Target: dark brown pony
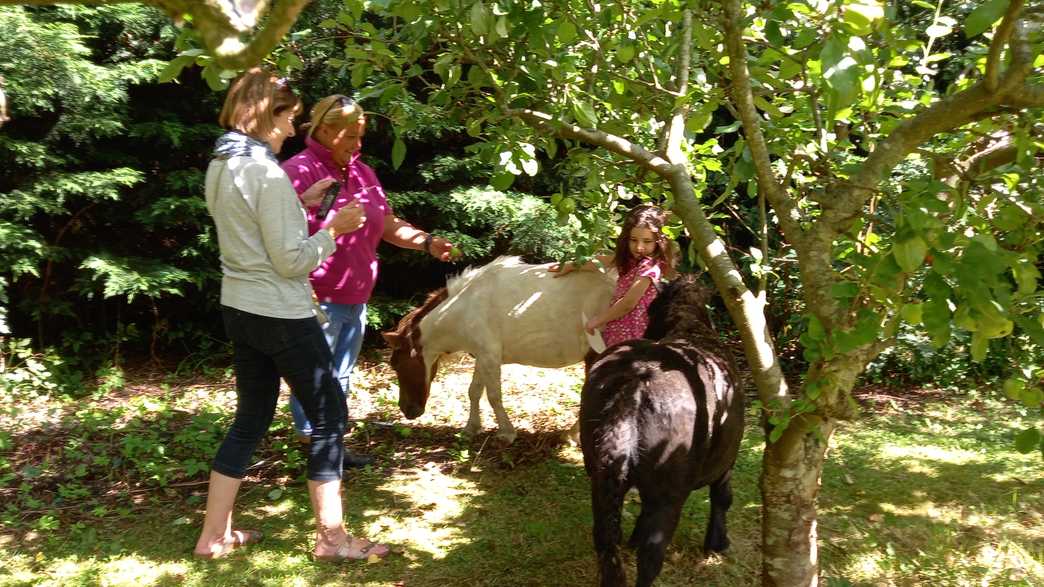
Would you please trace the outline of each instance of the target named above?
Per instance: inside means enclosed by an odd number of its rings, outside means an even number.
[[[638,550],[637,586],[650,586],[662,568],[665,551],[671,540],[690,491],[709,485],[711,509],[704,544],[705,551],[722,551],[728,547],[725,518],[732,501],[730,479],[744,429],[744,404],[730,357],[720,351],[722,346],[712,328],[704,306],[711,292],[690,277],[682,277],[669,284],[649,307],[650,320],[645,339],[623,342],[610,347],[592,363],[582,393],[580,416],[581,440],[585,465],[591,481],[594,543],[599,562],[599,574],[602,587],[625,586],[626,574],[618,551],[622,503],[629,488],[638,487],[642,508],[628,544]]]

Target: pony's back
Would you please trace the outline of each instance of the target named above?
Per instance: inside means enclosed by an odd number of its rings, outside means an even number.
[[[591,316],[609,303],[613,283],[604,275],[593,272],[576,272],[560,277],[548,271],[550,264],[534,265],[522,263],[517,257],[502,257],[489,264],[476,269],[470,269],[447,282],[448,298],[426,317],[422,329],[442,337],[456,337],[455,341],[443,340],[431,342],[441,347],[469,351],[474,348],[491,347],[499,349],[502,362],[548,367],[559,367],[578,362],[589,348],[583,329],[582,315]]]

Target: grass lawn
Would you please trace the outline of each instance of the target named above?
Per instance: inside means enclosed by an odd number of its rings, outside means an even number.
[[[189,556],[203,517],[205,466],[227,421],[233,395],[227,378],[177,380],[162,375],[132,376],[124,388],[68,403],[22,398],[0,398],[0,548],[0,585],[285,585],[526,586],[595,584],[589,489],[579,449],[559,443],[558,436],[575,419],[582,371],[505,367],[505,403],[520,433],[518,442],[506,449],[495,446],[492,412],[483,406],[487,432],[469,441],[456,434],[467,419],[468,360],[449,367],[434,387],[427,414],[409,423],[398,414],[393,378],[380,361],[362,365],[354,382],[359,394],[349,402],[355,417],[364,421],[351,433],[350,447],[379,456],[379,466],[347,474],[347,521],[352,532],[395,544],[399,552],[380,562],[333,565],[310,561],[313,522],[302,475],[302,451],[291,441],[285,404],[240,495],[235,525],[265,531],[265,541],[216,562],[196,561]],[[868,390],[860,394],[866,417],[844,426],[833,438],[819,502],[820,555],[826,585],[1044,585],[1044,506],[1041,456],[1015,453],[1011,438],[1030,421],[1026,411],[981,391],[945,396],[941,392]],[[728,518],[732,549],[724,556],[704,557],[701,547],[707,512],[706,489],[691,496],[658,584],[740,586],[759,583],[760,500],[757,486],[763,436],[752,415],[734,478],[735,502]],[[627,502],[625,533],[640,505],[634,496]]]

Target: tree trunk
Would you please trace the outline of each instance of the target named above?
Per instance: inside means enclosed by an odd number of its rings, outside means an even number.
[[[760,485],[762,497],[762,585],[774,587],[804,587],[818,585],[819,563],[817,545],[817,500],[828,446],[838,420],[855,418],[855,405],[850,398],[855,382],[870,361],[884,348],[880,345],[873,345],[811,365],[807,373],[807,382],[817,382],[816,412],[795,415],[778,441],[766,443]],[[810,397],[806,386],[801,395]]]
[[[815,419],[806,426],[794,420],[779,441],[767,445],[764,454],[760,486],[762,497],[762,584],[767,587],[802,587],[818,585],[817,515],[816,504],[827,447],[835,426],[833,419]]]

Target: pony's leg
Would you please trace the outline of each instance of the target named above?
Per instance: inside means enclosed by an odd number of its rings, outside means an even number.
[[[580,421],[579,417],[568,431],[564,433],[563,438],[564,441],[572,445],[576,446],[580,444]]]
[[[480,408],[480,403],[485,387],[480,369],[476,366],[468,392],[470,401],[468,422],[463,431],[466,436],[474,436],[482,430]]]
[[[731,506],[733,499],[731,487],[731,468],[724,473],[720,479],[711,484],[709,488],[710,500],[710,513],[704,545],[705,552],[721,552],[726,550],[729,546],[726,528],[726,514]]]
[[[674,535],[687,496],[687,492],[680,495],[660,496],[647,502],[643,499],[641,518],[645,518],[641,534],[641,541],[638,545],[636,587],[650,587],[662,569],[665,553]]]
[[[621,515],[624,496],[626,492],[620,472],[614,466],[602,464],[592,473],[591,480],[592,509],[594,521],[593,528],[593,537],[595,549],[599,564],[600,587],[623,587],[626,583],[626,574],[619,550],[619,544],[621,536]]]
[[[517,435],[515,430],[502,403],[501,384],[501,367],[499,359],[486,362],[476,362],[476,372],[481,371],[483,380],[485,381],[486,393],[489,402],[494,411],[499,429],[497,436],[500,440],[507,444],[513,443]]]

